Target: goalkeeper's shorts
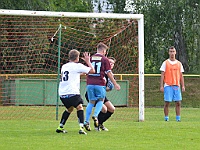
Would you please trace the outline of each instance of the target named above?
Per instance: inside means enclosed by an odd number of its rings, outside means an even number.
[[[164,89],[164,101],[168,102],[177,101],[181,101],[182,99],[181,91],[179,86],[172,85],[174,86],[165,86]]]

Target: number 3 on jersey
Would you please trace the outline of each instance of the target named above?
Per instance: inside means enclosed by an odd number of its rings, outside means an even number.
[[[63,81],[67,81],[69,76],[68,77],[69,72],[67,71],[63,72],[61,74],[61,83]]]

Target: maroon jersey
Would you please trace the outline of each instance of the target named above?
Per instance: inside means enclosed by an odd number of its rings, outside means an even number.
[[[111,68],[108,58],[100,54],[97,53],[95,54],[91,57],[91,62],[93,66],[95,69],[95,74],[88,74],[87,77],[87,85],[100,85],[105,86],[106,84],[106,82],[104,78],[105,76],[105,72],[107,72],[111,71]]]

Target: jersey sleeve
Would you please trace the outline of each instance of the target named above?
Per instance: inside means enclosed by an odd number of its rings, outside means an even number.
[[[180,70],[183,74],[184,70],[182,63],[180,63],[181,67],[181,70]]]
[[[166,61],[164,61],[161,66],[160,69],[160,71],[164,71],[165,73],[166,65]]]
[[[81,73],[84,73],[88,74],[91,69],[91,68],[80,63],[78,63],[78,67],[76,68],[80,71],[77,72]]]

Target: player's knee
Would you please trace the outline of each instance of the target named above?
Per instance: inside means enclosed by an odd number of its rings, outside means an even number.
[[[112,112],[110,113],[114,113],[115,109],[115,107],[109,107],[107,111]]]
[[[164,107],[169,107],[170,103],[169,102],[165,102]]]
[[[178,101],[177,103],[176,101],[176,106],[178,106],[178,108],[181,104],[182,103]]]
[[[78,110],[83,110],[83,108],[82,104],[80,104],[75,108]]]
[[[101,111],[101,112],[106,113],[107,112],[107,108],[104,104]]]
[[[111,112],[114,113],[115,109],[115,107],[112,107]]]

